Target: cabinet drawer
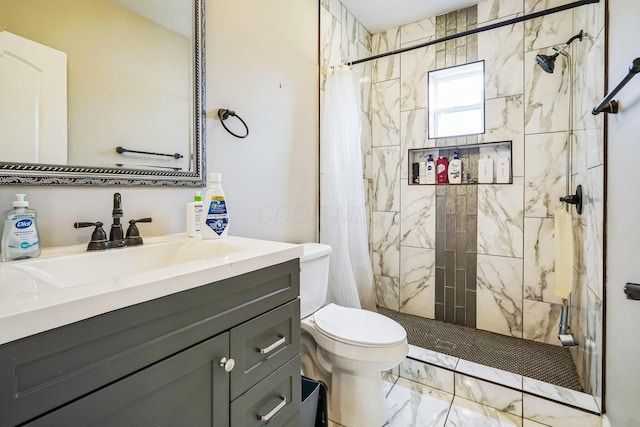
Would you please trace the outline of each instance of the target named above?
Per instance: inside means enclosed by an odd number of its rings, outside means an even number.
[[[260,426],[281,427],[300,424],[291,422],[292,417],[299,417],[301,397],[300,356],[297,356],[250,389],[231,403],[231,427],[256,427]]]
[[[255,318],[231,330],[230,339],[230,354],[236,363],[235,367],[231,372],[231,400],[236,398],[300,352],[300,311],[299,300],[296,299],[288,303]]]
[[[229,403],[228,392],[229,376],[220,365],[219,360],[227,355],[228,347],[228,333],[223,333],[215,337],[153,365],[45,415],[25,425],[31,427],[70,426],[78,427],[90,425],[94,427],[129,426],[164,426],[215,427],[228,425],[229,419],[228,407]]]

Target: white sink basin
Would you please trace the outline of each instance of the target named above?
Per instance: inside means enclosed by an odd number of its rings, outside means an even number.
[[[0,345],[18,339],[105,313],[223,280],[299,258],[303,253],[301,245],[231,236],[218,240],[189,239],[185,234],[147,237],[143,246],[87,252],[85,244],[55,248],[43,248],[41,258],[0,263]]]
[[[230,244],[223,240],[180,239],[153,243],[127,248],[111,249],[104,251],[85,252],[77,254],[25,261],[14,264],[15,268],[23,271],[40,280],[59,288],[72,287],[90,283],[112,279],[121,279],[152,271],[160,274],[167,269],[174,266],[190,263],[199,262],[205,264],[224,263],[227,256],[245,250],[242,246]]]

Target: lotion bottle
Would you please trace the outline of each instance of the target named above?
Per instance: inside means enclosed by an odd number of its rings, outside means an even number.
[[[25,200],[25,194],[16,194],[16,201],[13,202],[13,209],[7,210],[4,215],[4,227],[1,244],[2,260],[6,261],[29,258],[34,258],[39,256],[41,252],[37,224],[37,211],[33,209],[28,208],[29,202]]]
[[[197,191],[194,197],[194,201],[187,204],[186,207],[186,231],[188,236],[193,238],[197,238],[201,237],[201,228],[203,205],[201,193],[200,191]]]
[[[228,236],[229,218],[225,196],[221,183],[221,173],[214,172],[209,174],[209,186],[204,196],[201,229],[201,234],[203,239],[218,239]]]
[[[449,163],[448,168],[448,177],[449,183],[456,184],[461,184],[462,175],[462,163],[460,159],[459,160],[459,155],[457,151],[454,154],[454,159]]]
[[[431,154],[430,153],[427,161],[426,164],[426,184],[436,184],[436,165]]]

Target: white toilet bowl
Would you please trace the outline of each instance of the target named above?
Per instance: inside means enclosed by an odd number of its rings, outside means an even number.
[[[405,328],[393,320],[374,312],[330,304],[326,305],[331,247],[321,244],[309,243],[303,245],[304,253],[300,260],[301,264],[300,283],[303,374],[324,381],[329,387],[329,418],[336,423],[350,427],[382,427],[388,418],[381,373],[396,366],[409,354]]]
[[[330,419],[342,425],[352,427],[371,427],[382,426],[388,419],[382,376],[382,372],[397,366],[407,355],[408,349],[405,330],[396,322],[379,314],[364,310],[343,307],[333,304],[329,304],[301,321],[302,330],[310,335],[317,345],[315,357],[315,362],[331,375],[331,382],[329,410]]]

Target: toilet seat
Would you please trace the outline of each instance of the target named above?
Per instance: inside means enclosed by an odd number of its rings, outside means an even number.
[[[404,328],[393,320],[377,313],[365,310],[339,306],[335,304],[329,304],[313,314],[314,323],[318,331],[332,339],[345,344],[366,347],[392,347],[406,342],[406,332]]]

